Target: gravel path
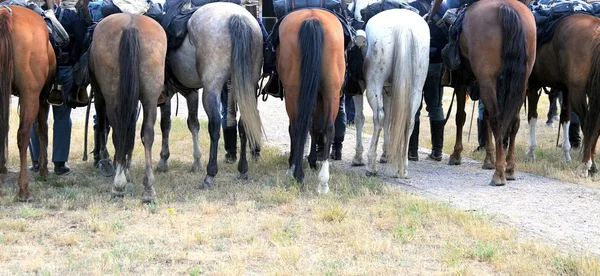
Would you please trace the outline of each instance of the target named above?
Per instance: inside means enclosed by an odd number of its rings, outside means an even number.
[[[537,238],[555,245],[563,250],[600,256],[600,190],[531,174],[519,172],[516,181],[512,181],[503,187],[494,187],[487,185],[493,172],[480,169],[481,162],[464,158],[461,166],[446,166],[448,156],[441,162],[426,160],[427,149],[420,149],[420,162],[409,162],[409,180],[393,179],[391,169],[383,165],[379,166],[381,179],[404,189],[440,202],[447,202],[459,209],[471,211],[480,211],[494,216],[495,221],[520,229],[523,236]],[[260,101],[259,108],[267,137],[267,144],[278,147],[284,152],[289,152],[288,118],[285,109],[284,102],[276,98],[269,98],[266,102]],[[348,128],[344,144],[343,161],[333,162],[333,166],[365,173],[365,167],[351,167],[350,162],[354,154],[355,136],[355,128]],[[179,117],[187,118],[187,113],[185,99],[180,97]],[[84,116],[86,110],[77,108],[73,113],[73,117]],[[370,135],[364,134],[365,157],[370,141]],[[372,112],[365,101],[365,116],[370,116]],[[201,109],[199,118],[207,120],[206,114]]]

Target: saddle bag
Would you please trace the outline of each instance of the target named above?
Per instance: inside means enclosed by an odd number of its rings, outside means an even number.
[[[451,41],[442,49],[441,54],[442,55],[442,59],[447,68],[453,71],[459,69],[461,62],[460,50],[459,45],[457,41]]]
[[[364,60],[361,47],[355,46],[347,50],[347,70],[348,74],[353,80],[358,81],[364,80],[363,70]]]
[[[347,71],[344,78],[344,82],[342,86],[342,91],[345,95],[350,96],[361,95],[362,91],[360,87],[359,82],[354,79],[350,77],[348,72]]]
[[[87,87],[90,83],[91,81],[89,71],[89,51],[85,51],[82,55],[79,60],[73,67],[73,80],[76,86],[79,87]]]
[[[369,19],[381,12],[392,9],[405,9],[410,10],[418,14],[419,14],[418,10],[410,5],[406,2],[402,0],[381,0],[383,1],[370,4],[366,7],[360,11],[363,20],[366,26]]]
[[[342,6],[340,0],[274,0],[273,3],[274,11],[277,18],[279,19],[288,13],[295,10],[305,8],[323,8],[337,13],[342,14]]]

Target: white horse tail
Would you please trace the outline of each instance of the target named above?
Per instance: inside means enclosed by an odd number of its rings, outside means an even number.
[[[257,101],[255,92],[256,86],[254,72],[255,67],[253,63],[254,57],[253,49],[261,49],[262,45],[253,45],[258,44],[258,40],[254,39],[251,18],[246,17],[242,14],[233,14],[229,20],[229,29],[232,46],[231,59],[231,78],[232,86],[240,111],[241,117],[248,140],[251,149],[261,145],[263,130],[262,123],[257,108]]]
[[[394,26],[393,31],[394,46],[392,79],[391,110],[385,113],[390,117],[389,134],[391,138],[389,147],[390,161],[393,165],[397,165],[399,176],[405,177],[408,159],[408,142],[414,126],[414,118],[419,101],[420,103],[422,90],[427,70],[423,72],[422,68],[428,64],[428,56],[424,60],[423,55],[428,55],[427,48],[423,54],[423,50],[422,40],[419,28],[414,28],[412,25],[404,24]]]

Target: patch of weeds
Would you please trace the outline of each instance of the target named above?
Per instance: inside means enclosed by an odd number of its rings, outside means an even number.
[[[221,241],[219,241],[214,244],[214,249],[217,251],[223,251],[225,250],[227,246],[226,246],[225,242]]]
[[[159,206],[157,202],[153,201],[154,202],[151,202],[147,204],[146,203],[146,207],[149,212],[153,214],[156,214],[158,209],[158,205]]]
[[[600,275],[600,264],[598,259],[593,257],[577,257],[570,255],[565,256],[558,256],[554,258],[554,262],[553,264],[555,273],[558,275]]]
[[[32,208],[28,205],[21,207],[18,212],[20,217],[23,218],[34,218],[41,217],[43,216],[43,212],[41,210]]]
[[[296,266],[301,256],[301,250],[299,247],[295,246],[287,246],[279,249],[278,252],[281,259],[286,263],[292,266]]]
[[[343,221],[346,217],[348,213],[348,209],[343,208],[337,204],[334,205],[329,207],[322,210],[320,210],[318,215],[320,220],[327,222],[337,222],[339,223]]]
[[[409,225],[399,224],[401,225],[398,225],[392,229],[392,234],[393,238],[400,240],[402,242],[406,242],[410,240],[415,234],[417,230],[416,226],[411,224]]]
[[[76,190],[69,187],[64,187],[56,191],[56,193],[60,196],[63,197],[69,200],[74,200],[77,196],[77,192]]]
[[[268,190],[263,192],[262,196],[262,200],[266,203],[278,205],[288,204],[294,201],[298,196],[299,192],[298,187],[292,186],[287,189],[279,185],[272,190]]]
[[[291,245],[297,236],[301,228],[301,225],[297,223],[292,220],[290,220],[281,230],[277,230],[271,233],[271,241],[279,245],[285,245],[283,246]]]
[[[448,266],[453,267],[459,265],[462,253],[462,252],[459,247],[453,244],[449,243],[446,246],[447,255],[449,255],[444,260]]]
[[[122,232],[124,230],[125,226],[124,224],[118,221],[117,221],[115,222],[114,222],[113,226],[113,230],[118,233],[118,232]]]
[[[208,238],[207,235],[199,232],[197,232],[194,234],[194,238],[197,243],[201,245],[203,245],[207,243],[208,242]]]
[[[4,230],[20,232],[25,232],[27,227],[27,223],[26,221],[22,219],[17,219],[19,220],[12,220],[4,221],[0,222],[0,230]]]
[[[192,276],[197,276],[201,274],[202,272],[201,266],[199,265],[198,265],[194,267],[189,269],[188,272],[189,275]]]
[[[475,246],[469,249],[466,253],[466,257],[480,261],[490,261],[496,256],[497,256],[499,250],[499,246],[496,244],[489,243],[485,242],[477,242]]]

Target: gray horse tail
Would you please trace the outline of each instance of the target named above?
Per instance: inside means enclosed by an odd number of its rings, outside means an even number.
[[[0,8],[0,169],[2,169],[6,161],[8,149],[7,145],[8,141],[10,107],[10,97],[12,90],[12,84],[14,72],[13,47],[11,28],[11,15],[8,9],[4,9]]]
[[[115,122],[111,122],[114,128],[114,133],[120,137],[114,140],[115,148],[115,163],[127,166],[127,158],[132,152],[134,147],[135,139],[137,104],[139,97],[140,88],[139,81],[139,55],[140,49],[139,30],[130,24],[123,29],[119,50],[119,62],[120,72],[119,89],[117,97],[116,118]]]
[[[235,14],[230,17],[228,26],[231,39],[232,48],[231,57],[231,78],[232,86],[240,111],[241,117],[249,143],[251,149],[261,145],[263,129],[260,117],[257,108],[257,102],[255,93],[257,76],[253,76],[254,72],[253,55],[253,49],[262,49],[262,46],[256,45],[259,42],[253,38],[253,32],[250,19],[240,14]]]

